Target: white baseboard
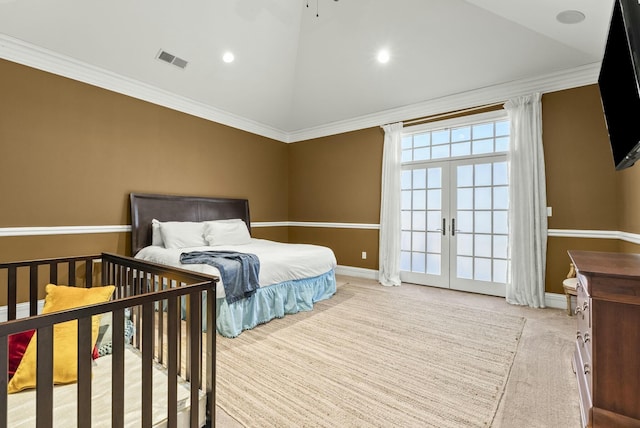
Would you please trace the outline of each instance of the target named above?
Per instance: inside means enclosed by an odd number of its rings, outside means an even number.
[[[378,280],[378,271],[376,270],[356,267],[339,265],[335,269],[335,274],[342,275],[351,276],[368,279]],[[566,309],[566,298],[564,294],[552,293],[547,292],[545,295],[545,305],[547,308]]]
[[[546,307],[551,308],[562,309],[566,310],[567,305],[566,304],[566,298],[565,294],[551,293],[545,293],[545,303]]]
[[[30,307],[29,302],[25,302],[16,304],[16,317],[17,319],[29,317],[30,315],[29,311]],[[7,321],[8,314],[8,310],[7,306],[0,306],[0,322],[4,322]],[[38,301],[37,310],[39,315],[42,311],[44,304],[44,299]]]
[[[340,275],[344,275],[375,280],[378,280],[378,271],[376,270],[364,268],[355,267],[339,265],[335,268],[335,273]]]

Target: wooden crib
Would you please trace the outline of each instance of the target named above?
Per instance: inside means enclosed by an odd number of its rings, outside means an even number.
[[[74,418],[79,427],[100,425],[122,427],[131,423],[131,418],[136,419],[137,426],[212,426],[215,419],[215,333],[209,341],[206,333],[202,333],[202,317],[205,310],[208,324],[215,321],[214,297],[218,278],[117,255],[104,253],[99,255],[0,263],[0,304],[6,315],[0,325],[0,359],[5,365],[0,374],[0,427],[16,424],[16,418],[28,417],[34,419],[37,427],[50,427],[59,422],[60,415],[54,415],[54,392],[58,411],[58,394],[62,388],[71,388],[76,401]],[[10,379],[7,369],[11,352],[9,335],[35,330],[36,351],[35,386],[32,390],[7,394]],[[111,285],[115,286],[111,299],[104,302],[38,315],[47,284],[89,288]],[[73,320],[77,320],[77,382],[72,385],[54,385],[54,326]],[[110,377],[111,398],[106,421],[100,421],[95,412],[105,399],[96,400],[97,366],[95,336],[96,314],[104,319],[110,318],[112,335],[106,377]],[[135,391],[131,391],[130,373],[125,376],[125,361],[130,371],[129,358],[132,352],[141,366],[133,372],[141,373]],[[12,403],[14,396],[23,401],[35,400],[34,413],[16,416],[11,412],[20,406]],[[164,397],[165,393],[158,392],[158,381],[166,388],[166,406],[154,406],[154,401]],[[135,327],[129,344],[124,338],[125,322]],[[185,320],[181,315],[181,299],[186,299],[187,313]],[[131,414],[131,398],[139,399],[140,403]],[[207,332],[216,332],[213,325],[207,325]]]

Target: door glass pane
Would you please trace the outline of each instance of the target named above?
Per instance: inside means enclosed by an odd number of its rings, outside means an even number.
[[[508,177],[507,162],[497,162],[493,164],[493,185],[506,185],[508,182]]]
[[[494,267],[493,276],[493,281],[499,283],[507,283],[507,270],[508,264],[507,260],[493,260]]]
[[[427,214],[427,230],[434,231],[435,231],[442,228],[441,211],[437,210],[439,211],[428,211]]]
[[[473,186],[473,165],[466,165],[457,167],[457,187],[469,187]]]
[[[496,138],[495,141],[495,151],[498,152],[504,152],[508,151],[509,147],[509,137],[503,137],[501,138]]]
[[[456,228],[461,232],[473,232],[473,211],[458,211],[457,214],[456,224]]]
[[[425,233],[421,232],[413,232],[412,235],[412,245],[411,249],[415,252],[415,251],[424,252],[425,250]]]
[[[474,209],[492,209],[492,187],[481,187],[479,188],[475,188],[475,204]]]
[[[407,170],[403,170],[401,174],[401,188],[404,189],[410,189],[412,184],[411,181],[411,171]]]
[[[412,265],[411,269],[413,272],[424,273],[425,273],[425,254],[423,253],[414,253],[416,252],[412,253]]]
[[[500,234],[508,234],[508,219],[507,221],[508,215],[508,211],[493,211],[493,232]]]
[[[457,254],[462,255],[473,256],[473,234],[457,234]]]
[[[477,257],[492,257],[492,242],[491,235],[475,235],[475,239],[474,254]]]
[[[427,233],[427,246],[426,251],[430,253],[440,253],[441,245],[441,237],[442,237],[441,233],[436,232],[434,233]]]
[[[411,191],[402,191],[401,194],[401,209],[406,210],[410,210],[411,208]]]
[[[411,253],[407,251],[402,251],[401,254],[401,259],[400,263],[402,272],[403,271],[410,271],[411,269]]]
[[[442,188],[442,168],[428,168],[427,174],[428,188],[432,189],[435,188]]]
[[[415,190],[412,192],[413,200],[413,207],[411,207],[415,210],[424,210],[426,207],[425,191],[423,190]]]
[[[413,170],[413,188],[416,189],[422,189],[426,188],[426,173],[425,169],[417,169]]]
[[[475,179],[474,186],[487,186],[492,184],[492,164],[479,164],[475,166]]]
[[[507,259],[507,254],[508,236],[496,235],[493,238],[493,253],[494,257],[503,259]]]
[[[473,209],[473,188],[458,188],[457,191],[457,205],[458,209],[467,210]]]
[[[474,213],[475,219],[475,225],[474,232],[479,233],[492,233],[492,220],[490,211],[477,211]]]
[[[409,230],[411,227],[412,212],[410,211],[402,211],[401,214],[401,229],[405,230]]]
[[[491,281],[492,275],[491,276],[492,270],[492,264],[490,259],[482,258],[474,258],[474,279],[480,281]]]
[[[508,189],[506,186],[494,187],[494,200],[493,209],[508,209],[508,205],[509,201],[508,196]]]
[[[422,231],[426,230],[426,223],[425,225],[426,217],[426,212],[424,211],[413,211],[413,217],[412,228],[413,230]]]
[[[441,205],[442,191],[439,189],[435,190],[429,190],[427,191],[428,205],[429,209],[436,209],[438,210],[442,208]]]
[[[405,231],[404,230],[401,234],[401,250],[406,251],[410,251],[411,249],[411,232]]]
[[[427,273],[433,275],[440,275],[441,273],[441,256],[438,254],[427,254]]]
[[[457,270],[457,277],[464,279],[473,279],[473,257],[463,257],[459,256],[456,258],[457,266],[456,264]]]

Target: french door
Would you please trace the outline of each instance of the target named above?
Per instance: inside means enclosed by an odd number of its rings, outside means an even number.
[[[402,166],[402,208],[401,281],[500,296],[504,296],[509,267],[508,252],[508,204],[509,198],[508,175],[506,156],[502,155],[433,162],[415,163]]]

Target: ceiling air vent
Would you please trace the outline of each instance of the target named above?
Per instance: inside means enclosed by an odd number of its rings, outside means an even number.
[[[175,56],[163,50],[160,50],[157,56],[157,59],[174,65],[182,69],[183,69],[187,66],[188,62],[185,60],[181,58]]]

